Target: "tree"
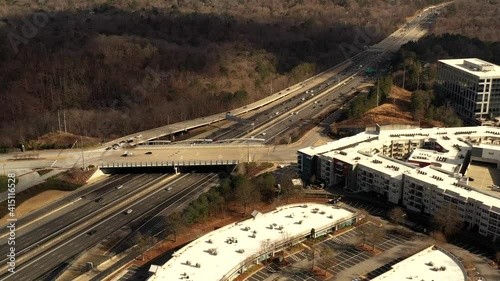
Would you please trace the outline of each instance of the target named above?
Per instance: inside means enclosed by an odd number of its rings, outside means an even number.
[[[170,233],[174,235],[174,242],[176,241],[177,237],[177,235],[181,232],[184,227],[183,218],[180,212],[176,212],[164,218],[164,223],[167,232],[170,234]]]
[[[234,192],[237,202],[243,206],[244,214],[245,216],[247,212],[247,207],[258,200],[259,194],[255,191],[257,191],[247,177],[239,175],[234,178],[233,182]]]
[[[369,226],[368,239],[371,243],[373,247],[373,251],[375,251],[376,245],[377,245],[385,238],[386,234],[386,233],[385,229],[381,226],[380,226],[370,223]]]
[[[364,209],[358,209],[357,214],[358,217],[360,217],[360,220],[358,222],[364,223],[365,222],[371,218],[371,217],[368,211]]]
[[[269,173],[264,173],[264,174],[257,178],[257,184],[263,201],[270,202],[274,199],[276,193],[274,188],[275,186],[275,178],[273,174]]]
[[[295,187],[291,181],[292,180],[285,180],[281,185],[281,187],[280,194],[287,204],[290,201],[288,200],[296,196],[299,192],[299,190]]]
[[[320,250],[320,260],[318,261],[318,265],[321,265],[319,264],[324,263],[324,274],[326,277],[327,273],[327,270],[326,261],[329,260],[331,261],[331,259],[334,255],[334,252],[332,248],[327,246],[323,246]]]
[[[463,219],[459,215],[457,206],[450,203],[448,203],[441,206],[434,214],[432,218],[432,224],[438,231],[442,232],[444,236],[448,238],[453,235],[462,228],[463,224]]]
[[[208,204],[208,208],[209,216],[214,216],[216,212],[220,211],[224,214],[224,199],[220,193],[215,189],[211,188],[206,194],[207,194]]]
[[[140,253],[141,251],[141,260],[144,260],[144,254],[146,251],[148,247],[148,241],[147,237],[143,235],[139,232],[138,231],[134,238],[134,242],[139,248]]]
[[[430,235],[434,240],[436,244],[442,244],[446,243],[447,240],[443,233],[439,231],[432,231],[430,234]]]
[[[359,237],[362,243],[362,244],[366,244],[367,238],[370,231],[369,224],[371,223],[365,223],[357,227],[358,232],[360,236],[361,237]]]
[[[396,224],[396,228],[404,222],[406,215],[402,208],[398,207],[394,207],[396,208],[391,209],[388,214],[389,219],[395,224]]]

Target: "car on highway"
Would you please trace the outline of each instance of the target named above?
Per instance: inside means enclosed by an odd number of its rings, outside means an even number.
[[[266,132],[261,133],[262,136],[265,136],[266,134]]]
[[[96,230],[94,229],[89,231],[88,230],[87,235],[92,235],[96,233]]]
[[[132,213],[133,210],[131,209],[129,209],[123,213],[128,214]]]
[[[151,155],[152,153],[153,152],[149,151],[144,154],[148,155]]]
[[[172,187],[169,187],[164,190],[171,191],[172,189]]]
[[[116,189],[120,189],[124,186],[122,185],[120,185],[116,187]]]
[[[95,202],[97,203],[102,201],[103,199],[103,197],[100,197],[96,199]]]

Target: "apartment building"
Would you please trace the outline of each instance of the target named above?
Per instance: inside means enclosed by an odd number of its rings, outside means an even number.
[[[500,117],[500,67],[482,60],[475,58],[469,58],[467,59],[458,59],[438,60],[438,66],[437,77],[436,81],[440,91],[450,97],[450,99],[458,115],[463,119],[466,124],[480,124],[487,119],[494,119]]]
[[[412,211],[431,215],[444,206],[455,207],[469,228],[476,230],[481,234],[496,239],[500,234],[500,195],[477,189],[468,185],[469,178],[465,176],[470,162],[477,161],[496,164],[500,174],[500,128],[488,127],[439,128],[367,132],[314,148],[306,148],[298,151],[299,157],[312,158],[316,159],[314,163],[305,161],[299,162],[299,170],[306,183],[312,177],[330,186],[340,187],[352,192],[373,192],[382,200],[403,206]]]

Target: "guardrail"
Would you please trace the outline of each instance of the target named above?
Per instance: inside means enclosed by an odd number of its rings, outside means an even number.
[[[239,164],[239,160],[206,160],[204,161],[170,161],[162,162],[164,161],[150,162],[127,162],[107,163],[103,163],[99,164],[99,168],[132,168],[139,167],[137,168],[144,167],[166,167],[189,166],[202,166],[231,165],[235,165]]]
[[[467,273],[465,268],[462,263],[455,255],[441,247],[436,245],[433,246],[438,249],[442,252],[448,256],[458,265],[462,272],[464,280],[468,280]]]

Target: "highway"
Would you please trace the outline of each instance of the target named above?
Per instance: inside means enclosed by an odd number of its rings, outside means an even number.
[[[112,175],[98,182],[86,186],[75,191],[61,199],[51,204],[32,212],[17,220],[17,224],[19,225],[16,230],[18,235],[22,235],[36,227],[36,223],[40,223],[41,220],[46,221],[55,219],[69,210],[82,206],[83,201],[78,199],[97,192],[102,192],[101,189],[122,185],[142,175],[120,174],[116,175]],[[0,227],[0,239],[4,238],[8,231],[5,227]],[[0,240],[0,248],[4,245],[4,241]]]
[[[371,54],[366,53],[375,53],[375,55],[383,56],[387,52],[394,52],[398,50],[401,45],[411,40],[416,40],[427,32],[423,29],[419,29],[415,33],[415,28],[428,16],[432,13],[432,9],[427,9],[412,20],[403,27],[396,31],[380,42],[370,47],[370,48],[325,71],[306,80],[291,86],[286,89],[255,102],[239,108],[233,109],[230,111],[232,115],[237,116],[245,114],[257,109],[275,107],[277,103],[281,103],[284,101],[311,89],[318,90],[320,86],[324,90],[324,85],[333,86],[336,82],[345,77],[337,77],[336,75],[346,67],[350,65],[356,67],[370,60]],[[214,115],[198,118],[132,134],[107,143],[106,146],[110,146],[121,141],[125,141],[129,139],[135,144],[144,142],[179,132],[186,131],[193,128],[204,126],[226,119],[226,113],[220,113]],[[229,133],[221,132],[215,135],[212,139],[220,138],[231,139],[240,135],[247,129],[253,126],[248,124],[248,128],[239,128],[238,133]],[[346,75],[363,71],[364,67]],[[236,128],[241,127],[237,123]]]
[[[410,40],[415,40],[424,35],[427,31],[422,25],[428,21],[427,17],[433,13],[432,9],[427,9],[404,26],[380,42],[370,47],[361,53],[330,69],[262,100],[240,108],[231,110],[232,114],[246,118],[255,125],[246,125],[236,124],[229,129],[224,129],[207,138],[216,139],[230,139],[236,137],[252,137],[265,139],[266,143],[274,142],[274,136],[282,134],[291,128],[302,124],[302,121],[310,119],[313,113],[317,113],[324,108],[341,106],[339,97],[364,82],[361,73],[370,63],[379,64],[379,71],[385,67],[384,61],[388,53],[397,51],[401,45]],[[0,164],[7,171],[14,171],[50,167],[58,169],[66,169],[83,164],[82,154],[86,165],[104,162],[109,162],[106,146],[87,150],[83,153],[78,150],[63,150],[41,151],[38,159],[12,161],[13,154],[0,155]],[[130,138],[138,143],[177,131],[209,124],[226,118],[226,112],[217,115],[200,118],[149,130],[124,137],[109,143],[105,146]],[[355,75],[353,79],[345,81],[346,85],[336,82]],[[258,128],[270,123],[268,131]],[[285,115],[298,111],[297,115],[284,118]],[[145,156],[144,159],[133,159],[137,161],[149,161]],[[313,90],[314,97],[309,95],[308,90]],[[329,91],[333,86],[337,86],[337,90]],[[298,107],[304,107],[303,111],[295,109]],[[310,98],[305,101],[300,100],[306,97]],[[317,100],[319,104],[312,104]],[[272,120],[283,119],[278,121]]]
[[[45,208],[19,220],[16,241],[17,263],[16,274],[0,276],[0,280],[35,280],[72,257],[95,245],[124,226],[132,226],[132,235],[141,224],[145,230],[156,227],[154,221],[146,219],[161,213],[167,215],[208,187],[216,184],[218,177],[214,174],[189,174],[176,176],[157,174],[117,175],[83,190],[79,190],[55,205]],[[348,98],[348,94],[364,83],[374,81],[363,76],[364,69],[369,66],[383,71],[387,66],[387,58],[403,44],[410,40],[414,40],[427,33],[422,25],[432,12],[428,10],[382,41],[338,66],[280,92],[262,101],[231,111],[232,114],[246,118],[248,125],[237,124],[207,137],[212,139],[263,138],[266,144],[272,144],[276,136],[280,136],[310,119],[326,108],[341,107]],[[103,147],[84,151],[69,150],[47,151],[40,152],[40,159],[11,161],[12,155],[0,155],[0,164],[9,170],[47,167],[68,168],[83,164],[82,154],[86,164],[136,162],[177,161],[223,160],[289,163],[296,162],[296,149],[311,144],[307,142],[284,146],[243,143],[213,143],[204,145],[188,144],[163,146],[148,146],[131,149],[132,155],[122,158],[123,150],[107,150]],[[170,125],[124,137],[107,144],[108,145],[130,138],[136,143],[170,134],[176,130],[182,130],[222,120],[226,117],[225,113]],[[5,243],[6,231],[5,227],[0,233],[3,239],[0,248],[6,254],[8,248]],[[5,269],[6,258],[1,258]]]
[[[32,229],[30,233],[37,233],[37,235],[33,235],[17,233],[16,240],[16,246],[17,254],[19,255],[32,249],[72,227],[88,217],[108,207],[112,204],[116,203],[117,199],[128,196],[132,192],[138,190],[134,187],[145,185],[149,183],[161,175],[156,174],[129,176],[124,178],[115,184],[107,185],[73,201],[75,203],[71,206],[71,210],[63,209],[58,211],[61,215],[44,224]],[[9,245],[2,241],[0,248],[0,252],[8,252]],[[7,259],[2,257],[0,264],[4,264]],[[99,202],[94,202],[99,198],[104,198]],[[123,188],[118,189],[116,188],[123,185]],[[22,226],[24,225],[18,222],[18,225]]]
[[[53,238],[50,247],[42,243],[34,249],[17,258],[16,274],[0,276],[0,280],[34,280],[45,273],[56,267],[61,263],[79,253],[89,248],[124,226],[134,221],[141,220],[145,216],[151,216],[162,210],[166,215],[173,211],[176,207],[191,199],[196,194],[217,182],[218,178],[216,174],[184,174],[155,186],[154,189],[135,197],[130,195],[127,199],[127,203],[123,206],[115,202],[117,195],[104,192],[85,199],[94,204],[100,213],[96,214],[89,226],[84,226],[80,231],[62,239],[60,234]],[[65,219],[65,224],[69,225],[69,221],[74,220],[74,216],[68,214],[55,221],[50,222],[31,233],[51,233],[45,229],[59,225],[57,221]],[[108,214],[102,210],[107,204],[111,204],[112,210]],[[116,192],[121,192],[127,189],[126,185],[120,189],[115,188]],[[27,235],[23,237],[34,236],[35,244],[39,239],[38,235]],[[131,189],[140,184],[136,179],[134,185],[127,188]],[[97,196],[103,197],[103,201],[95,202]],[[167,176],[156,175],[157,179]],[[129,214],[125,213],[129,209],[133,211]],[[22,260],[26,255],[31,257]],[[22,236],[17,239],[21,241]]]
[[[325,108],[333,106],[337,108],[341,107],[347,99],[347,93],[352,92],[363,84],[374,82],[374,78],[365,77],[364,70],[368,67],[375,69],[379,75],[386,70],[389,64],[388,60],[401,46],[409,41],[416,40],[426,34],[427,30],[423,26],[432,12],[428,10],[415,18],[404,26],[377,44],[350,59],[349,63],[344,64],[342,69],[331,71],[332,76],[329,77],[303,88],[299,93],[291,94],[285,99],[269,105],[269,109],[260,112],[246,119],[246,124],[237,124],[214,133],[206,137],[213,140],[245,138],[264,138],[266,144],[275,144],[275,137],[282,138],[287,130],[296,128],[306,123]]]

